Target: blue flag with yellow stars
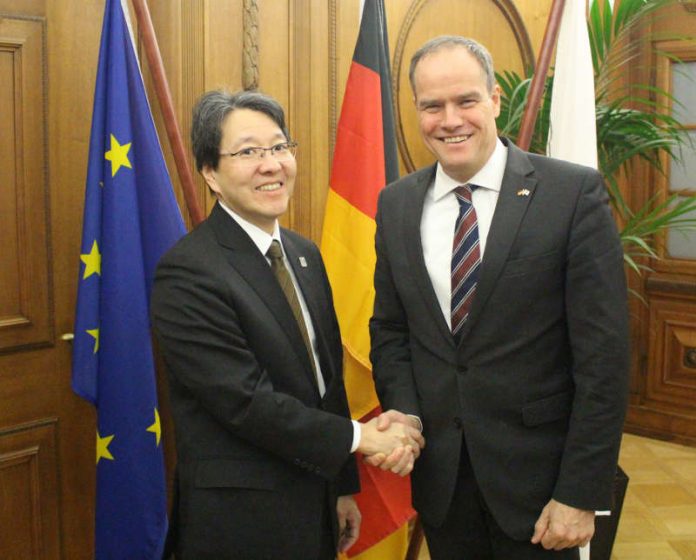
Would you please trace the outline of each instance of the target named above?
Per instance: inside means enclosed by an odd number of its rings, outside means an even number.
[[[86,190],[73,357],[72,387],[77,394],[93,403],[97,410],[96,457],[97,474],[95,559],[160,559],[167,530],[165,475],[149,319],[149,299],[154,270],[161,255],[186,232],[162,154],[121,0],[107,0],[102,32],[92,122]]]

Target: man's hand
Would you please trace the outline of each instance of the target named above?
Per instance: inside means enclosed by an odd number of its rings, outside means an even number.
[[[535,544],[540,544],[546,549],[558,550],[578,546],[583,546],[589,542],[594,533],[594,511],[583,510],[565,505],[555,500],[551,499],[542,511],[535,525],[535,530],[531,542]]]
[[[422,438],[421,434],[408,426],[397,422],[392,423],[386,427],[378,428],[378,418],[374,418],[369,421],[361,424],[361,437],[357,450],[365,455],[370,456],[380,452],[387,455],[397,448],[409,446],[413,448],[419,447],[419,442]]]
[[[389,470],[401,476],[405,476],[411,472],[413,468],[415,460],[419,457],[421,449],[425,446],[425,440],[421,433],[419,423],[415,418],[395,410],[390,410],[382,413],[377,419],[377,428],[381,431],[388,430],[392,425],[397,424],[404,426],[409,437],[414,441],[416,445],[399,447],[394,449],[390,454],[380,453],[370,456],[365,459],[367,463],[385,470]]]
[[[337,506],[337,512],[339,527],[339,533],[338,552],[344,552],[350,548],[357,540],[360,532],[361,518],[361,514],[355,501],[352,496],[347,495],[338,497]]]
[[[361,438],[357,450],[369,458],[368,463],[403,476],[411,472],[415,458],[420,453],[420,448],[424,441],[420,432],[409,425],[399,422],[382,423],[380,428],[379,418],[373,418],[369,422],[361,424]]]

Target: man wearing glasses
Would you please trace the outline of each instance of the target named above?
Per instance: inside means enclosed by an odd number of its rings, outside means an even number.
[[[217,91],[206,93],[194,107],[191,137],[197,168],[218,200],[206,222],[183,238],[159,263],[151,298],[153,326],[167,367],[177,446],[177,496],[170,530],[177,560],[212,558],[295,558],[330,559],[356,542],[361,516],[351,496],[360,489],[353,452],[389,455],[401,475],[409,473],[424,441],[418,431],[396,423],[386,431],[378,431],[375,420],[363,425],[350,420],[342,374],[342,348],[331,292],[319,251],[312,242],[279,226],[278,219],[287,209],[296,178],[295,143],[290,140],[281,106],[274,99],[256,92],[229,93]]]

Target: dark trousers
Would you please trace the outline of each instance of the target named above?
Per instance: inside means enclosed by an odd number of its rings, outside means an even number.
[[[499,526],[488,509],[479,490],[467,451],[465,442],[463,442],[457,483],[452,503],[443,526],[436,527],[423,523],[423,527],[432,560],[579,560],[579,551],[577,547],[560,551],[546,550],[540,545],[534,545],[529,541],[516,541],[506,535]]]
[[[335,506],[333,506],[334,512],[330,511],[328,496],[324,501],[322,530],[320,548],[318,560],[335,560],[337,553],[337,545],[334,538],[332,515],[335,512]]]

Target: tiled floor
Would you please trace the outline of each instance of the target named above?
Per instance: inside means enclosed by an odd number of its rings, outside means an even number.
[[[620,463],[630,479],[611,560],[696,560],[696,448],[692,448],[625,434],[620,457]]]
[[[625,434],[622,446],[619,463],[630,479],[611,560],[696,560],[696,449],[666,442]],[[418,560],[430,560],[425,543]]]

